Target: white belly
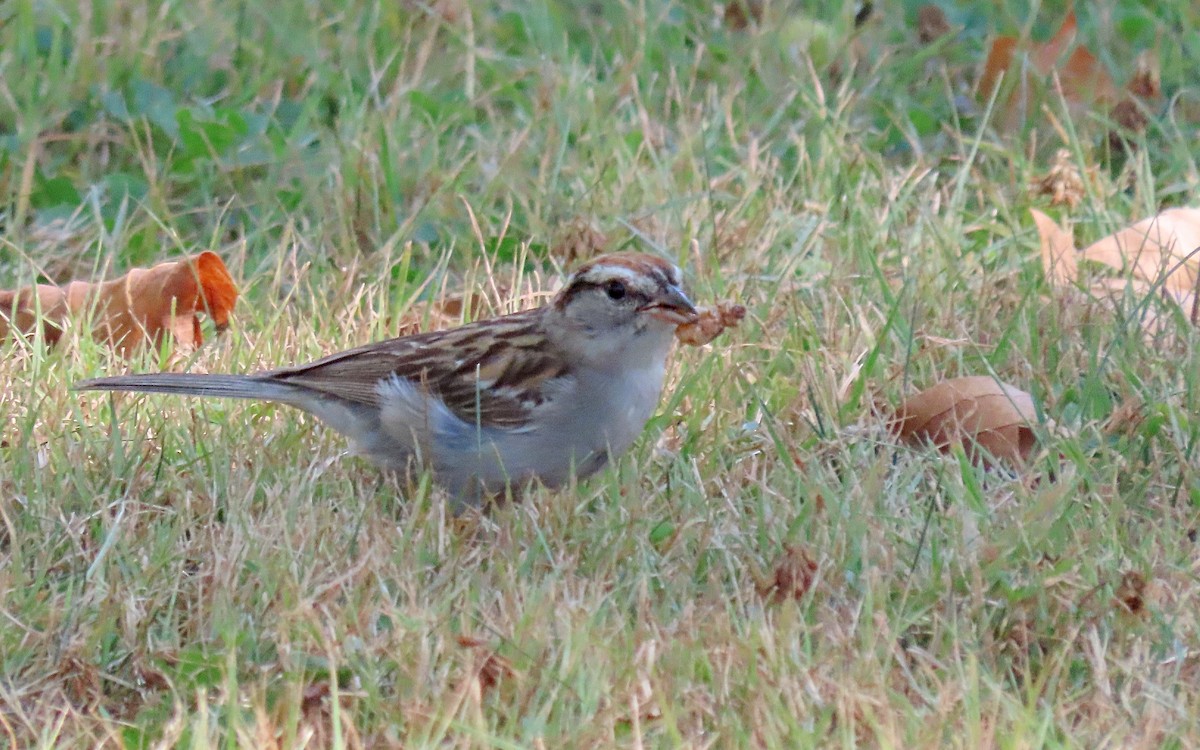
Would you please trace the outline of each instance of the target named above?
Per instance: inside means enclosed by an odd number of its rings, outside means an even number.
[[[469,424],[419,389],[399,380],[382,394],[381,418],[390,438],[362,448],[379,463],[398,468],[413,458],[433,469],[439,481],[461,500],[474,501],[481,492],[502,492],[507,484],[517,485],[534,478],[553,488],[575,476],[584,477],[601,468],[609,458],[623,454],[640,435],[658,403],[665,366],[661,365],[626,372],[616,377],[595,373],[582,380],[563,383],[536,412],[529,428],[508,430]]]

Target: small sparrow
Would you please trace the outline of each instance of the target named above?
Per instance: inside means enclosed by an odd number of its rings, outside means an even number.
[[[457,502],[478,503],[481,498],[536,479],[550,487],[590,475],[630,447],[657,406],[676,327],[696,319],[697,312],[682,289],[679,269],[667,261],[638,252],[599,256],[576,270],[566,285],[546,306],[444,330],[422,333],[369,344],[302,365],[245,375],[169,373],[124,375],[78,382],[76,389],[136,391],[268,400],[301,408],[350,438],[360,452],[387,470],[405,471],[412,463],[427,467]]]

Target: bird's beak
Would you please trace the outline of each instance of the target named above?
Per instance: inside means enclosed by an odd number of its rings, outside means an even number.
[[[646,312],[658,320],[675,325],[679,325],[693,321],[697,317],[697,312],[694,306],[684,293],[678,287],[670,286],[665,292],[648,304],[641,307],[640,310]]]

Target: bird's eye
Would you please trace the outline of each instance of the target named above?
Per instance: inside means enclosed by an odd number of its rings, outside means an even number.
[[[626,287],[621,281],[609,281],[606,286],[605,290],[609,298],[613,300],[622,300],[626,295]]]

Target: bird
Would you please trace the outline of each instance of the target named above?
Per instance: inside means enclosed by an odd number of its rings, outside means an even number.
[[[76,390],[138,392],[264,400],[299,408],[348,438],[358,451],[386,471],[404,472],[425,467],[448,492],[456,507],[474,506],[537,481],[552,489],[593,474],[630,448],[657,407],[677,327],[696,321],[698,312],[683,289],[680,268],[666,260],[643,252],[620,252],[598,256],[578,267],[553,299],[543,306],[446,329],[392,338],[327,356],[310,363],[247,374],[153,373],[103,377],[77,382]]]

